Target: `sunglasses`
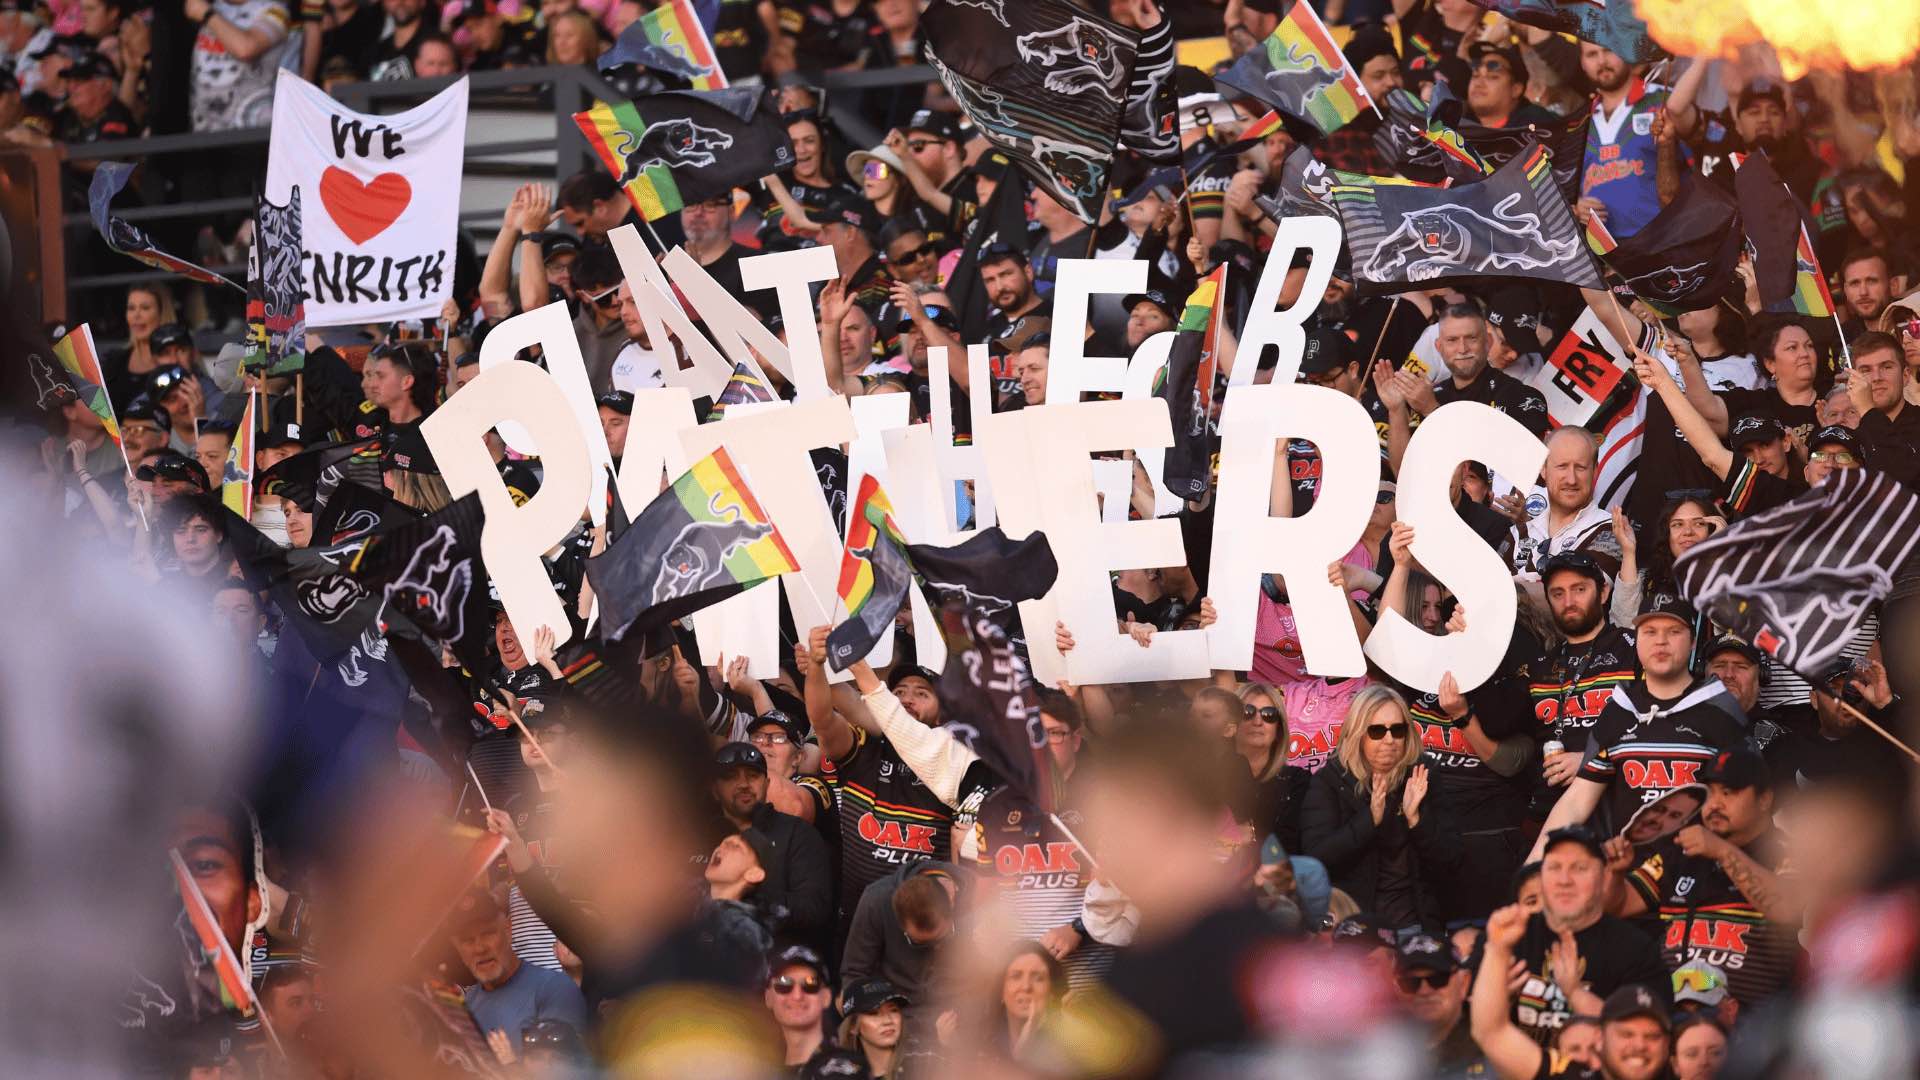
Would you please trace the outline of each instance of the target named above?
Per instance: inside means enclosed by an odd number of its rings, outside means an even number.
[[[615,285],[597,294],[592,294],[587,297],[587,301],[597,307],[604,308],[612,306],[618,303],[617,291],[619,286]]]
[[[930,243],[924,243],[920,246],[902,251],[893,257],[892,261],[897,264],[905,264],[917,261],[922,258],[930,257],[936,254],[934,246]]]
[[[1506,73],[1511,70],[1503,60],[1489,59],[1476,64],[1472,69],[1474,73],[1485,72],[1492,74],[1499,74]]]
[[[755,734],[750,740],[755,746],[765,746],[786,745],[791,741],[786,734],[778,732]]]
[[[1408,725],[1404,722],[1393,724],[1370,724],[1366,727],[1365,734],[1369,740],[1378,741],[1390,737],[1402,740],[1406,739],[1408,734]]]
[[[1404,974],[1396,976],[1396,984],[1403,993],[1412,994],[1418,992],[1422,986],[1432,990],[1441,990],[1449,983],[1451,976],[1437,973],[1426,974]]]
[[[892,169],[886,162],[875,160],[869,160],[862,166],[862,174],[865,179],[872,180],[883,180],[892,175]]]
[[[1273,706],[1256,707],[1252,705],[1244,705],[1244,715],[1246,719],[1251,720],[1257,719],[1270,724],[1278,724],[1280,720],[1280,710]]]
[[[822,984],[817,978],[809,977],[802,980],[797,980],[789,976],[782,976],[773,980],[771,985],[776,993],[783,995],[791,993],[798,989],[801,993],[812,994],[817,992],[822,988]]]
[[[734,747],[722,751],[715,759],[716,765],[723,769],[742,767],[757,770],[764,768],[764,760],[758,753],[744,748]]]
[[[1689,990],[1697,992],[1709,992],[1723,986],[1722,980],[1708,972],[1695,969],[1690,970],[1684,969],[1675,971],[1672,976],[1672,986],[1674,991]]]
[[[1861,462],[1849,451],[1830,451],[1816,450],[1809,453],[1809,461],[1827,463],[1839,468],[1851,468],[1859,466]]]
[[[1376,505],[1387,505],[1395,502],[1396,494],[1394,491],[1382,490],[1376,493]]]
[[[915,153],[920,153],[928,148],[940,145],[943,140],[927,139],[914,140],[910,139],[907,144],[911,151]]]

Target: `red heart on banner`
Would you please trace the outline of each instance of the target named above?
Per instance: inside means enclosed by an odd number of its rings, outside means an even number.
[[[344,169],[331,166],[324,171],[320,184],[321,201],[342,232],[356,244],[363,244],[389,227],[411,202],[411,186],[405,177],[397,173],[381,173],[365,184]]]

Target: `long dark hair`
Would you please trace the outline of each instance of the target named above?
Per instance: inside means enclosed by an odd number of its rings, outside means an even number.
[[[1644,580],[1649,588],[1657,585],[1672,590],[1674,554],[1671,549],[1670,524],[1677,511],[1688,504],[1699,506],[1709,516],[1715,515],[1717,511],[1706,494],[1687,493],[1670,498],[1663,505],[1656,519],[1650,552],[1644,568]]]
[[[1004,1003],[1004,978],[1006,970],[1020,957],[1030,955],[1038,957],[1048,970],[1050,983],[1047,1004],[1037,1023],[1044,1022],[1046,1012],[1051,1012],[1060,1006],[1068,987],[1068,979],[1064,966],[1036,940],[1018,941],[1007,954],[1001,969],[1003,978],[996,988],[992,1002],[989,1031],[993,1046],[1004,1056],[1011,1060],[1013,1053],[1010,1030],[1010,1018]]]

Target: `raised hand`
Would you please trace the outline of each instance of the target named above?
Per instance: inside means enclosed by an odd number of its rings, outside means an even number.
[[[808,640],[808,649],[811,662],[816,665],[825,665],[827,661],[827,641],[832,628],[824,625],[814,627],[810,632]]]
[[[1428,791],[1428,771],[1425,765],[1417,765],[1410,773],[1404,786],[1401,809],[1409,827],[1417,827],[1419,820],[1419,810]]]
[[[515,202],[520,208],[514,223],[523,234],[545,230],[553,220],[552,191],[546,184],[528,183],[516,192]]]
[[[1624,875],[1634,862],[1634,846],[1623,836],[1615,836],[1603,842],[1603,853],[1605,857],[1605,870],[1612,875]]]
[[[852,300],[847,294],[843,284],[838,280],[833,280],[823,287],[820,299],[820,319],[822,327],[837,327],[847,318],[853,306]]]
[[[1518,904],[1497,909],[1489,916],[1486,928],[1486,944],[1509,952],[1519,943],[1525,932],[1529,916]]]
[[[1470,709],[1462,693],[1452,672],[1444,672],[1437,690],[1437,703],[1443,713],[1456,723],[1466,718]]]
[[[1218,610],[1209,597],[1201,597],[1198,613],[1198,623],[1200,629],[1205,629],[1218,621]]]
[[[1403,521],[1397,520],[1392,523],[1389,541],[1389,551],[1396,566],[1411,566],[1413,562],[1410,549],[1415,537],[1414,527]]]
[[[1869,660],[1864,666],[1856,666],[1854,675],[1850,677],[1850,684],[1861,693],[1866,702],[1878,710],[1891,704],[1893,696],[1885,666],[1878,660]]]
[[[749,659],[744,656],[737,656],[725,664],[725,676],[728,687],[736,693],[750,697],[758,682],[749,676]]]
[[[1390,410],[1404,408],[1407,402],[1395,378],[1396,373],[1390,362],[1383,359],[1374,361],[1371,375],[1376,394],[1384,405]]]
[[[1467,627],[1464,605],[1457,603],[1446,624],[1446,629],[1449,634],[1455,634],[1464,633]]]
[[[1612,511],[1612,531],[1621,551],[1623,560],[1633,558],[1636,551],[1636,535],[1631,522],[1621,508],[1616,507]]]

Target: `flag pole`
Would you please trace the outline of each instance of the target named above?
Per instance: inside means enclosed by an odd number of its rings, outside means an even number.
[[[1829,313],[1835,326],[1843,356],[1845,369],[1850,370],[1852,366],[1852,361],[1849,347],[1844,332],[1844,328],[1839,318],[1837,308],[1832,308]]]
[[[1069,841],[1079,848],[1096,875],[1102,874],[1098,861],[1084,842],[1080,840],[1058,815],[1050,812],[1048,816],[1051,823],[1063,833]]]
[[[1915,762],[1920,764],[1920,754],[1862,712],[1842,699],[1835,698],[1841,709],[1885,739]]]
[[[1394,295],[1381,329],[1367,359],[1367,377],[1371,378],[1372,365],[1379,359],[1378,352],[1391,325],[1391,320],[1397,312],[1397,308],[1402,298],[1398,295]]]

